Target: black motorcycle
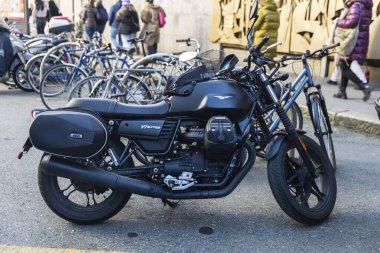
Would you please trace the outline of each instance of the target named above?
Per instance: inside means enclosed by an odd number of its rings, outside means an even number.
[[[211,78],[207,75],[199,75],[201,80],[189,82],[170,90],[170,96],[158,103],[143,106],[123,104],[113,100],[99,99],[75,99],[69,102],[65,108],[47,111],[34,111],[35,119],[30,128],[30,135],[19,158],[33,146],[44,152],[38,171],[40,191],[46,203],[57,215],[71,222],[82,224],[92,224],[104,221],[116,214],[126,205],[132,193],[144,196],[162,199],[165,204],[174,205],[170,200],[220,198],[228,195],[237,187],[254,165],[256,154],[250,139],[254,118],[260,116],[262,105],[272,101],[287,130],[274,135],[267,149],[269,183],[276,200],[285,212],[294,219],[305,224],[318,224],[325,220],[333,209],[336,198],[336,184],[333,170],[325,154],[316,143],[302,133],[297,133],[282,108],[259,68],[252,71],[246,67],[247,78],[243,82],[225,78]],[[227,62],[222,71],[229,72],[234,68],[233,62]],[[251,19],[257,19],[257,1],[250,14]],[[264,43],[250,48],[251,56],[260,50]],[[299,156],[287,155],[295,149]]]

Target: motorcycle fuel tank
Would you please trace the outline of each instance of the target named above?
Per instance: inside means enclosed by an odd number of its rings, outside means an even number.
[[[169,116],[184,117],[194,118],[199,120],[206,121],[212,116],[221,115],[227,116],[232,122],[237,122],[243,120],[251,110],[253,104],[252,100],[245,90],[233,81],[217,79],[219,80],[213,80],[197,83],[194,87],[193,91],[188,96],[178,96],[174,95],[169,98],[171,105]]]

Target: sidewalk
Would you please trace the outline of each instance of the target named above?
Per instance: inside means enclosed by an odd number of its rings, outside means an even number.
[[[341,126],[370,134],[380,136],[380,121],[374,106],[374,102],[380,95],[380,84],[370,84],[373,89],[370,99],[366,102],[362,101],[363,96],[363,92],[359,90],[354,89],[354,84],[350,83],[347,89],[348,100],[337,99],[332,96],[338,91],[338,86],[326,84],[328,79],[321,78],[317,78],[315,82],[317,84],[321,84],[323,94],[326,100],[326,103],[330,118],[334,125]],[[297,102],[303,110],[307,111],[305,99],[302,93],[297,100]],[[290,73],[290,77],[287,81],[292,82],[295,78],[294,74]]]

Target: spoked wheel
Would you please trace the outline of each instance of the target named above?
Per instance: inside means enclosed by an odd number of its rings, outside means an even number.
[[[44,54],[41,54],[34,57],[28,62],[26,70],[26,77],[33,90],[39,93],[40,77],[41,62],[42,60],[45,56]],[[59,58],[53,55],[52,55],[45,60],[45,64],[44,68],[46,72],[48,70],[52,67],[58,64],[62,63],[59,59]]]
[[[63,64],[65,65],[58,65],[51,68],[45,73],[41,81],[40,88],[40,93],[41,99],[46,108],[51,109],[56,109],[61,107],[67,104],[71,91],[77,83],[87,77],[87,73],[73,65]]]
[[[38,170],[38,181],[41,194],[44,200],[51,210],[64,219],[79,224],[93,224],[100,223],[116,215],[126,204],[130,200],[131,193],[97,186],[76,180],[59,177],[47,174],[44,171],[40,166]],[[112,166],[112,160],[107,154],[103,154],[102,158],[96,162],[97,166],[95,167],[106,169],[107,166]],[[133,161],[127,161],[127,167],[133,167]]]
[[[312,120],[315,132],[315,136],[318,138],[320,145],[327,155],[332,165],[334,170],[336,170],[336,160],[334,146],[332,137],[332,133],[329,129],[328,124],[328,115],[324,112],[322,108],[321,101],[317,96],[310,97],[312,109]]]
[[[327,159],[325,154],[317,143],[306,136],[301,137],[305,144],[312,161],[314,164],[319,176],[314,179],[310,174],[292,143],[288,141],[284,141],[280,148],[279,152],[272,158],[268,162],[268,179],[271,190],[277,202],[285,213],[298,222],[308,225],[313,225],[321,223],[329,216],[333,209],[335,204],[337,191],[336,185],[335,174],[331,165]],[[289,155],[292,152],[296,153],[293,157]]]

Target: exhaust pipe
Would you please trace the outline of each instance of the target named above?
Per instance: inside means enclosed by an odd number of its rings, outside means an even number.
[[[125,176],[118,175],[114,173],[95,168],[90,167],[72,162],[68,160],[59,157],[48,155],[43,157],[40,163],[40,168],[46,173],[50,175],[76,180],[103,187],[130,192],[134,194],[155,198],[172,199],[195,199],[218,198],[225,197],[233,191],[251,169],[255,161],[255,151],[251,144],[247,142],[246,146],[249,156],[246,163],[225,188],[216,190],[210,190],[188,191],[184,192],[180,191],[174,191],[155,184],[135,179]]]

